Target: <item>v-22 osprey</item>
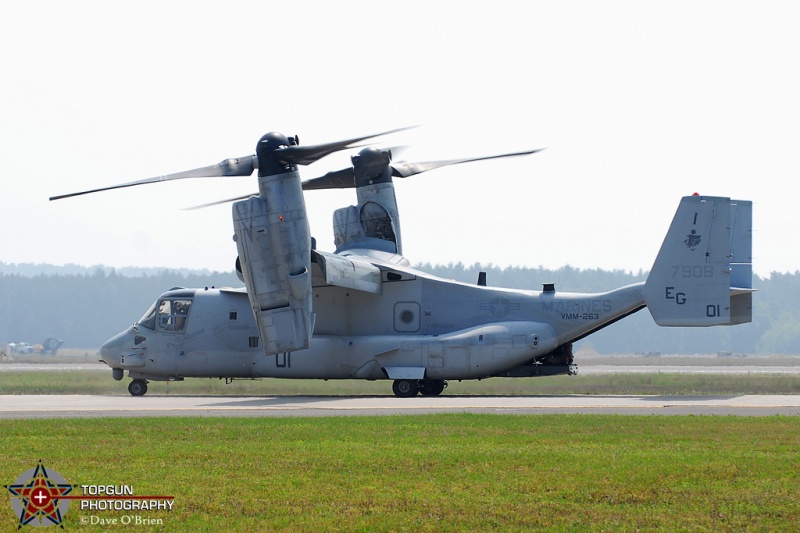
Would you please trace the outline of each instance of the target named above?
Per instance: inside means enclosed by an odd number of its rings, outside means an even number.
[[[752,203],[723,197],[693,195],[682,198],[647,280],[602,293],[581,294],[556,291],[554,284],[544,284],[540,290],[516,290],[487,286],[484,275],[473,284],[439,278],[413,268],[403,255],[400,224],[393,178],[403,178],[448,165],[493,158],[526,155],[538,150],[485,157],[420,163],[392,161],[391,152],[368,146],[351,158],[352,166],[303,182],[297,169],[375,135],[303,147],[297,138],[269,132],[258,141],[255,155],[228,159],[209,167],[92,190],[52,197],[51,200],[106,190],[179,179],[220,176],[250,176],[257,168],[259,193],[231,200],[234,232],[237,251],[236,270],[244,288],[177,288],[162,294],[137,322],[105,343],[99,353],[118,381],[128,372],[130,395],[145,395],[148,381],[181,381],[188,377],[211,377],[231,380],[259,378],[392,380],[395,396],[441,395],[449,380],[470,380],[494,377],[528,377],[578,373],[572,350],[573,343],[645,307],[659,326],[718,326],[752,321]],[[321,251],[311,237],[303,191],[332,188],[356,188],[357,204],[334,211],[333,221],[335,252]]]

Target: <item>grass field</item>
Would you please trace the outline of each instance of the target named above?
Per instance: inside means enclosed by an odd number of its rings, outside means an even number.
[[[93,517],[109,519],[132,515],[163,522],[154,529],[172,531],[498,531],[542,530],[567,531],[790,531],[800,523],[800,417],[765,418],[549,415],[543,416],[442,414],[418,416],[318,418],[257,418],[38,420],[0,420],[0,478],[8,485],[40,460],[74,484],[131,485],[137,495],[156,494],[176,497],[172,512],[82,511],[74,500],[64,519],[66,530],[107,530],[115,528],[83,525]],[[17,521],[9,504],[0,514],[0,526],[15,529]]]
[[[121,418],[38,420],[0,420],[0,478],[6,486],[40,461],[73,484],[131,485],[137,495],[157,494],[175,496],[173,511],[88,511],[74,500],[63,521],[66,529],[107,531],[121,528],[123,517],[144,520],[144,530],[187,531],[694,531],[791,531],[800,523],[800,417],[745,417],[593,415],[506,415],[438,414],[417,416],[293,418]],[[452,382],[444,394],[795,394],[800,392],[800,377],[789,374],[754,374],[735,375],[654,373]],[[223,380],[190,379],[180,383],[151,383],[149,395],[185,394],[290,395],[294,394],[391,395],[390,382],[277,380],[238,381],[226,386]],[[0,394],[126,393],[128,379],[116,383],[107,371],[71,370],[60,372],[0,372]],[[18,521],[9,503],[0,514],[0,528],[16,529]],[[96,359],[88,353],[68,360],[87,363]],[[92,519],[118,522],[92,525]]]

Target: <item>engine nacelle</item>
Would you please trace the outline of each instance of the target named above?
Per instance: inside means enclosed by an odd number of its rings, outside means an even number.
[[[359,188],[359,206],[351,206],[334,211],[333,227],[335,239],[334,243],[337,250],[344,249],[351,245],[363,244],[365,239],[371,240],[367,246],[391,253],[402,254],[402,248],[399,227],[399,218],[397,211],[393,185],[389,183]]]
[[[260,333],[265,353],[269,355],[308,348],[313,333],[314,317],[312,310],[311,271],[311,238],[299,174],[294,171],[259,178],[260,195],[233,204],[233,219],[241,273],[248,290],[248,295]]]
[[[337,210],[334,214],[334,234],[337,251],[348,247],[365,245],[363,239],[371,240],[366,246],[393,253],[402,254],[399,217],[395,192],[392,180],[392,169],[389,165],[391,158],[391,152],[369,147],[362,150],[352,158],[358,205]]]

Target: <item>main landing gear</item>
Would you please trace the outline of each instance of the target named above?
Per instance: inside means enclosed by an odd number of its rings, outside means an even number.
[[[411,397],[415,396],[419,393],[425,396],[439,396],[447,386],[446,380],[433,380],[425,379],[421,380],[405,379],[398,379],[393,382],[392,390],[397,397]]]
[[[133,396],[144,396],[146,393],[148,388],[147,385],[147,381],[143,379],[135,379],[129,384],[128,389],[129,393]]]

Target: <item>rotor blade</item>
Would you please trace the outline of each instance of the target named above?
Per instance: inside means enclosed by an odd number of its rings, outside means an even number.
[[[195,210],[213,206],[228,203],[246,199],[252,196],[258,196],[258,193],[252,193],[250,194],[236,197],[223,200],[220,200],[200,205],[184,208],[185,211],[191,210]]]
[[[253,173],[254,169],[257,168],[257,159],[252,155],[242,157],[226,159],[215,165],[200,168],[136,181],[117,185],[84,191],[50,197],[50,201],[104,191],[166,181],[191,178],[215,177],[238,176],[247,176]]]
[[[313,190],[343,188],[355,188],[355,176],[353,167],[349,167],[344,169],[329,172],[323,176],[302,182],[302,186],[303,190]]]
[[[281,160],[287,163],[292,163],[300,165],[308,165],[330,154],[345,149],[354,148],[358,146],[349,146],[354,143],[375,137],[407,130],[413,128],[413,127],[401,128],[346,140],[317,145],[305,146],[299,146],[297,145],[279,149],[274,152],[279,155]]]
[[[393,176],[404,178],[445,166],[477,161],[499,158],[519,156],[532,154],[543,150],[543,148],[528,151],[518,152],[498,155],[450,160],[415,163],[411,162],[399,162],[391,164],[393,171]]]

